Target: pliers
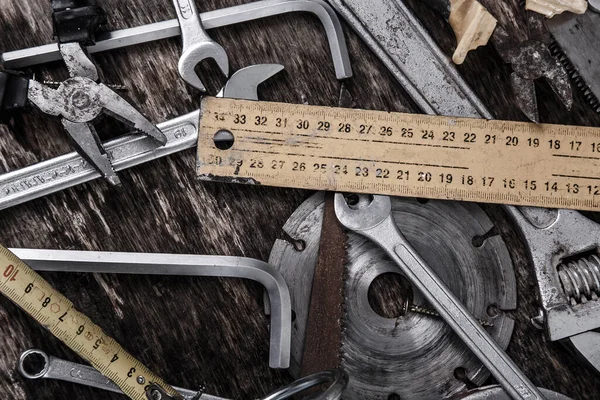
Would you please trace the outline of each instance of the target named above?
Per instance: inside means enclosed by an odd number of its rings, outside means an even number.
[[[87,56],[79,43],[73,43],[59,44],[61,53],[69,71],[71,77],[60,84],[56,90],[30,78],[27,97],[29,101],[46,114],[62,117],[61,122],[73,140],[78,152],[104,177],[112,184],[119,184],[120,182],[94,128],[93,123],[101,114],[105,113],[119,120],[152,137],[162,146],[168,141],[165,135],[136,109],[124,99],[104,84],[96,82],[98,75],[96,68]]]
[[[164,145],[167,141],[166,136],[134,107],[107,86],[96,82],[98,78],[97,68],[87,55],[82,45],[93,43],[93,35],[98,26],[105,21],[104,11],[91,0],[53,0],[53,18],[60,51],[71,77],[64,81],[55,89],[36,81],[11,72],[0,72],[0,96],[3,112],[13,112],[15,108],[23,107],[28,101],[47,114],[61,117],[61,122],[73,140],[78,153],[114,186],[120,182],[94,128],[93,123],[101,114],[105,113],[129,125],[155,139],[158,145]]]
[[[539,123],[539,115],[534,81],[539,78],[545,78],[564,105],[570,110],[573,102],[572,90],[568,74],[561,62],[552,55],[548,45],[553,41],[550,36],[545,30],[543,23],[543,15],[528,11],[527,18],[528,38],[522,41],[511,37],[503,26],[498,22],[489,40],[500,55],[504,62],[512,65],[511,84],[517,105],[528,118],[535,123]],[[453,12],[459,12],[459,6],[469,1],[477,3],[477,0],[454,1],[450,0],[426,0],[425,2],[428,6],[442,15],[446,20],[451,21]],[[477,18],[474,14],[471,18]]]
[[[492,44],[500,55],[504,62],[512,65],[511,84],[517,104],[523,113],[533,122],[539,123],[539,114],[535,88],[535,79],[545,78],[554,92],[569,111],[572,107],[573,99],[572,89],[568,74],[562,63],[551,52],[548,45],[551,43],[551,39],[544,27],[542,15],[531,11],[527,11],[528,40],[518,42],[511,38],[502,26],[498,25],[491,37]]]

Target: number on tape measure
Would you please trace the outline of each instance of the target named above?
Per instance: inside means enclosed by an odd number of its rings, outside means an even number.
[[[480,202],[595,210],[600,210],[600,129],[595,128],[444,117],[226,99],[204,98],[199,132],[197,172],[201,179],[297,188],[474,201]],[[233,145],[225,149],[216,148],[213,138],[217,131],[230,133]]]
[[[24,310],[53,334],[121,388],[124,393],[134,400],[147,400],[145,389],[150,382],[157,384],[172,395],[178,395],[173,389],[128,353],[116,342],[106,334],[86,316],[77,310],[70,301],[57,291],[39,275],[7,249],[0,245],[0,269],[2,276],[0,283],[0,292]]]

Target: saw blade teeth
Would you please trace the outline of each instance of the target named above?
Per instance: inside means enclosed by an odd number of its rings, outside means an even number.
[[[555,40],[549,46],[551,52],[561,63],[575,84],[575,85],[582,93],[585,99],[595,112],[600,113],[600,101],[591,90],[585,81],[578,72],[576,68],[569,59]]]
[[[346,372],[348,372],[344,366],[346,361],[346,354],[344,350],[344,343],[346,343],[347,335],[347,315],[348,293],[346,289],[346,285],[348,280],[348,266],[350,261],[348,256],[349,244],[349,236],[348,231],[345,231],[344,237],[345,237],[344,243],[345,255],[343,274],[343,283],[344,281],[343,290],[343,295],[344,301],[341,306],[342,308],[342,320],[340,324],[341,332],[341,340],[339,352],[340,367]]]
[[[389,318],[376,311],[368,301],[369,286],[378,276],[388,273],[398,274],[398,268],[376,244],[352,232],[344,232],[345,241],[344,280],[341,307],[339,365],[350,376],[349,385],[342,395],[345,400],[370,400],[392,398],[446,398],[464,389],[465,383],[455,378],[454,369],[460,367],[466,370],[470,381],[481,385],[490,375],[477,359],[451,331],[445,321],[416,313],[394,314],[400,310],[388,308],[394,315]],[[475,249],[472,243],[474,233],[481,235],[490,230],[493,224],[478,206],[470,203],[431,201],[424,203],[404,198],[393,198],[392,205],[395,215],[402,219],[403,232],[419,252],[426,253],[433,268],[443,274],[450,287],[461,288],[467,283],[459,277],[471,276],[468,290],[459,290],[468,297],[465,301],[476,315],[484,315],[488,304],[496,304],[504,310],[516,307],[516,282],[510,256],[503,241],[491,241],[490,245]],[[298,378],[306,333],[312,275],[306,267],[317,265],[325,196],[320,191],[307,199],[290,217],[283,228],[290,237],[302,237],[306,244],[306,250],[298,252],[288,241],[277,241],[268,260],[282,275],[288,284],[296,319],[292,331],[292,360],[289,371]],[[509,344],[514,324],[504,323],[499,316],[489,334],[505,347]],[[404,288],[401,286],[382,293],[378,300],[387,304],[395,299],[412,299],[415,304],[425,304],[421,294],[403,297]],[[455,273],[443,273],[450,266]],[[451,239],[454,245],[445,245]]]

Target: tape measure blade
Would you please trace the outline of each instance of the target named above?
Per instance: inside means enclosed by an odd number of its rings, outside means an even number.
[[[56,290],[36,272],[34,271],[5,247],[0,246],[0,292],[20,307],[54,335],[116,384],[126,395],[135,400],[146,400],[145,387],[150,383],[156,383],[171,395],[180,396],[177,392],[126,351],[86,316],[75,308],[73,303]],[[142,377],[138,383],[138,377]]]
[[[600,129],[596,128],[458,118],[249,101],[226,99],[204,98],[199,132],[197,172],[200,179],[207,180],[320,190],[342,191],[480,202],[600,211]]]

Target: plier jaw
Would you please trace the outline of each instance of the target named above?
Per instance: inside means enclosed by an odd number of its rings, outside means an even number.
[[[522,41],[517,41],[510,37],[502,26],[498,25],[492,36],[492,44],[505,63],[511,64],[513,71],[511,75],[511,84],[517,105],[521,110],[532,122],[539,123],[539,115],[537,99],[535,91],[535,80],[543,78],[548,82],[554,92],[569,111],[572,107],[573,99],[572,89],[567,71],[559,60],[554,57],[548,46],[550,38],[541,20],[542,16],[527,10],[527,20],[529,35],[529,39]]]
[[[96,68],[79,43],[70,43],[59,45],[71,77],[64,81],[55,89],[34,80],[29,80],[28,100],[43,112],[47,114],[61,117],[63,125],[73,141],[79,153],[104,177],[112,184],[116,185],[120,182],[95,130],[93,124],[101,114],[107,114],[129,125],[155,139],[157,146],[166,144],[167,140],[166,136],[134,107],[110,88],[103,84],[95,82],[98,76]]]

